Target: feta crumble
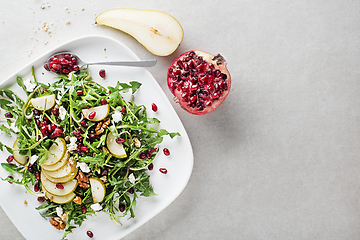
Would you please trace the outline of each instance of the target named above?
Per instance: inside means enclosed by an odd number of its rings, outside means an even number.
[[[133,184],[134,184],[136,180],[134,175],[132,172],[129,176],[129,181]]]
[[[77,167],[81,169],[81,171],[85,173],[89,173],[90,171],[90,169],[88,165],[84,162],[77,162]]]
[[[112,118],[115,123],[117,123],[121,121],[122,121],[122,115],[120,111],[116,110],[115,111],[112,115]]]
[[[59,109],[59,116],[61,120],[64,120],[66,115],[66,109],[62,106],[60,106]]]
[[[96,204],[93,204],[90,206],[93,211],[98,211],[102,210],[102,206],[98,203],[94,203]]]
[[[27,92],[32,92],[36,86],[36,84],[30,79],[28,78],[23,81],[25,88]]]
[[[56,207],[56,210],[57,216],[61,218],[63,214],[63,210],[61,206],[57,206],[59,207]]]
[[[32,155],[30,159],[30,164],[32,165],[37,161],[38,157],[37,155]]]
[[[71,143],[67,144],[67,149],[70,151],[76,150],[77,148],[77,143],[76,145],[77,138],[73,136],[73,137],[70,138],[70,142]]]

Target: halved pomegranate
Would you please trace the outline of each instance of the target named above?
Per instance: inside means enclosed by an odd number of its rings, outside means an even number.
[[[200,115],[208,113],[212,111],[222,103],[230,91],[231,81],[230,75],[226,67],[226,61],[220,54],[214,55],[198,50],[193,50],[181,54],[170,66],[167,73],[167,81],[169,89],[174,95],[174,101],[179,103],[181,107],[190,113],[197,115]]]

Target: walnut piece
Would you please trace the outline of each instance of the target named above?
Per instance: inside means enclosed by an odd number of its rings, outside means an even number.
[[[81,187],[85,189],[89,188],[90,187],[89,183],[89,179],[86,177],[82,171],[79,171],[78,176],[76,178],[79,185]]]
[[[110,119],[109,118],[105,118],[107,119],[104,119],[104,121],[98,123],[95,129],[95,134],[98,135],[102,134],[107,127],[110,123]]]
[[[82,199],[78,196],[76,196],[73,200],[74,203],[80,205],[81,205],[82,201]]]
[[[49,219],[50,224],[54,227],[59,230],[64,230],[66,226],[66,225],[63,220],[59,217],[53,217]]]

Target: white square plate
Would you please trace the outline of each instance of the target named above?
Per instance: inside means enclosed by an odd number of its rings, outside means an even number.
[[[166,136],[160,146],[160,151],[154,162],[154,170],[149,171],[150,180],[157,195],[152,197],[139,197],[135,211],[135,218],[128,221],[127,217],[121,219],[123,226],[115,225],[105,213],[99,213],[87,219],[80,228],[75,229],[72,234],[68,235],[68,239],[82,239],[86,237],[86,231],[91,230],[97,239],[107,240],[120,239],[133,231],[149,220],[165,208],[177,198],[188,183],[193,167],[193,151],[187,133],[178,116],[164,93],[154,78],[146,69],[142,68],[111,66],[90,66],[89,70],[94,80],[105,86],[115,86],[117,81],[128,82],[134,80],[142,83],[141,87],[135,94],[135,103],[147,106],[149,117],[156,117],[161,121],[160,127],[172,132],[179,132],[182,136],[171,139]],[[70,41],[56,48],[24,67],[0,85],[1,89],[11,89],[24,99],[26,96],[22,89],[16,84],[16,77],[31,78],[31,67],[35,66],[35,72],[38,82],[53,82],[55,75],[44,70],[43,65],[49,56],[59,51],[69,51],[78,55],[85,62],[100,61],[131,60],[138,60],[137,56],[129,49],[121,43],[111,38],[100,36],[87,36]],[[0,181],[0,205],[23,236],[27,239],[61,239],[63,232],[55,229],[48,221],[41,217],[39,213],[35,208],[40,205],[36,197],[27,192],[23,186]],[[0,141],[11,146],[15,140],[15,137],[8,137],[5,133],[0,133]],[[106,79],[101,79],[98,73],[101,68],[106,69]],[[5,178],[10,174],[0,167],[0,177]],[[168,148],[171,152],[170,156],[166,156],[161,152],[164,147]],[[157,112],[151,111],[151,103],[155,103],[159,107]],[[9,154],[5,151],[0,153],[4,163]],[[164,167],[168,170],[167,174],[160,173],[158,169]]]

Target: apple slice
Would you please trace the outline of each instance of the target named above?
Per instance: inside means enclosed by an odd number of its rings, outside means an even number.
[[[72,157],[70,157],[65,165],[59,169],[55,171],[48,171],[43,169],[42,171],[46,173],[46,175],[47,175],[55,179],[64,178],[75,172],[77,168],[76,165],[76,159]]]
[[[116,142],[116,136],[109,132],[106,139],[106,144],[109,151],[112,155],[118,158],[125,158],[127,155],[125,150],[123,146],[123,144],[120,144]]]
[[[20,151],[13,151],[13,156],[16,162],[17,162],[22,165],[25,165],[26,164],[28,160],[28,156],[21,155],[19,152]],[[17,144],[18,140],[17,138],[16,141],[14,143],[13,147],[14,149],[18,149],[18,148]]]
[[[176,50],[182,41],[184,34],[183,29],[179,22],[173,17],[165,12],[152,10],[148,10],[124,8],[119,8],[106,11],[97,16],[95,20],[96,24],[108,26],[122,31],[132,36],[154,55],[161,56],[168,56]]]
[[[98,178],[96,177],[93,177],[89,178],[90,185],[92,194],[92,196],[94,203],[98,203],[102,201],[105,196],[105,192],[106,192],[104,183]]]
[[[55,144],[54,142],[49,149],[49,153],[48,153],[47,157],[42,164],[43,165],[51,165],[55,164],[61,160],[64,156],[66,151],[66,143],[64,139],[62,138],[56,138],[55,140]]]
[[[76,194],[73,192],[70,193],[70,194],[63,196],[57,196],[50,193],[44,189],[44,186],[42,189],[46,197],[51,201],[58,204],[65,204],[71,201],[75,198]]]
[[[54,171],[58,170],[64,166],[67,162],[70,156],[70,154],[67,150],[64,155],[57,163],[50,165],[46,165],[42,164],[41,168],[47,171]]]
[[[58,188],[56,187],[56,183],[54,183],[48,180],[42,170],[40,177],[42,186],[43,186],[45,190],[51,194],[58,196],[64,196],[69,194],[75,190],[77,186],[77,180],[74,179],[66,183],[62,183],[63,189]]]
[[[100,121],[104,119],[108,116],[109,112],[109,108],[110,109],[108,104],[104,104],[106,105],[102,105],[95,107],[94,107],[87,109],[82,109],[82,112],[85,118],[91,121]]]
[[[54,178],[48,175],[48,172],[43,170],[44,174],[48,180],[54,183],[66,183],[74,179],[76,176],[78,172],[78,168],[76,168],[74,172],[73,172],[67,176],[62,178]]]
[[[36,98],[31,99],[30,102],[33,107],[38,110],[45,111],[51,109],[55,104],[56,95],[54,94],[50,94],[52,95],[47,95]]]

